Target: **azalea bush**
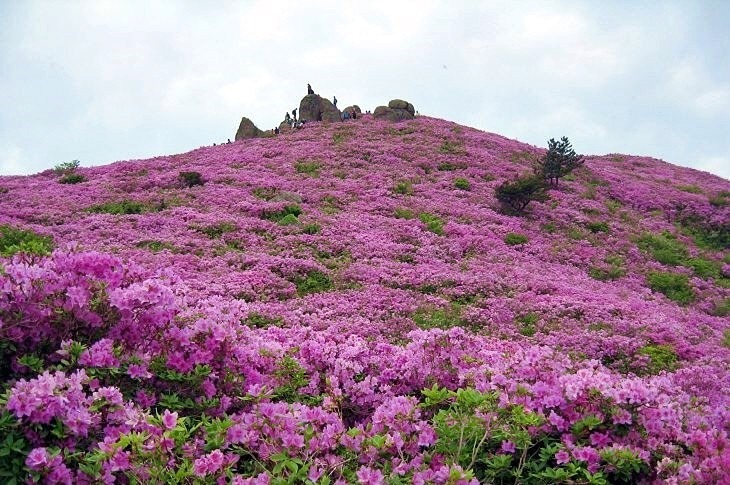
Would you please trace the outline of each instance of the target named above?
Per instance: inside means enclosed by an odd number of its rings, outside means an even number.
[[[729,468],[730,344],[727,323],[729,261],[725,249],[708,243],[730,218],[729,206],[710,202],[710,196],[730,190],[726,180],[644,157],[588,157],[569,185],[517,217],[499,210],[498,187],[510,183],[544,152],[529,145],[428,117],[416,118],[394,137],[392,125],[366,115],[342,137],[333,126],[318,123],[278,137],[198,149],[185,154],[83,169],[90,182],[74,188],[47,174],[1,179],[0,216],[0,478],[3,483],[421,483],[425,484],[528,483],[724,483]],[[181,171],[198,173],[205,183],[191,188],[175,181]],[[469,181],[468,193],[454,184],[459,178]]]

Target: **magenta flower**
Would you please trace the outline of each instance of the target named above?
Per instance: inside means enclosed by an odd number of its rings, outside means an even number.
[[[166,409],[163,414],[161,418],[162,423],[165,428],[169,430],[175,428],[176,424],[177,424],[178,414],[177,412],[171,412]]]

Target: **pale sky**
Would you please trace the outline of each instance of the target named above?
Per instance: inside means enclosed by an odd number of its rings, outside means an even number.
[[[337,96],[340,108],[352,104],[371,110],[393,98],[407,99],[423,113],[544,147],[549,139],[567,135],[578,152],[588,154],[622,153],[644,155],[730,177],[730,1],[412,1],[127,1],[38,1],[0,0],[0,175],[35,173],[76,158],[85,166],[178,153],[233,138],[241,116],[249,116],[260,129],[271,129],[298,105],[308,82],[323,97]]]

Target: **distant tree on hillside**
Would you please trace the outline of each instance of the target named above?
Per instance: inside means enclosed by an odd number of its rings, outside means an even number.
[[[546,184],[539,176],[527,175],[518,178],[512,181],[507,181],[498,186],[495,190],[496,198],[507,211],[519,213],[523,211],[531,201],[543,201],[549,198],[546,192]]]
[[[538,160],[536,167],[536,173],[543,177],[551,186],[557,186],[559,179],[570,173],[584,162],[583,157],[575,152],[568,138],[564,136],[558,142],[551,138],[548,142],[548,151],[542,158]]]

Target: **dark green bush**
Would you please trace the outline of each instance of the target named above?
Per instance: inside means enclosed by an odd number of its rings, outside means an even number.
[[[128,200],[124,200],[117,202],[108,202],[91,206],[87,210],[92,213],[103,213],[115,215],[140,214],[156,210],[156,208],[140,201]]]
[[[432,306],[426,306],[418,308],[412,316],[413,321],[419,328],[428,330],[434,328],[447,329],[458,326],[462,326],[464,322],[461,320],[462,307],[457,304],[453,304],[445,308],[436,308]]]
[[[287,214],[277,222],[278,224],[283,226],[288,225],[296,225],[300,223],[296,215],[291,214]]]
[[[419,220],[426,225],[427,230],[441,236],[444,234],[443,229],[444,222],[441,218],[436,215],[429,213],[425,212],[419,214]]]
[[[310,294],[328,291],[334,288],[333,282],[328,275],[318,270],[312,270],[304,276],[296,277],[293,282],[296,286],[298,296],[304,296]]]
[[[519,328],[520,333],[524,336],[528,336],[529,337],[534,336],[537,330],[536,325],[539,319],[539,315],[535,312],[528,312],[528,313],[515,317],[515,321]]]
[[[321,165],[318,161],[312,160],[298,160],[295,164],[295,169],[297,173],[300,173],[315,177],[319,176]]]
[[[569,174],[584,162],[582,156],[577,155],[567,137],[562,137],[559,142],[552,139],[548,140],[548,152],[537,162],[536,171],[547,181],[552,185],[557,186],[559,179]]]
[[[608,233],[610,229],[607,223],[605,222],[591,221],[586,224],[586,228],[593,233],[600,233],[598,232]]]
[[[506,209],[516,212],[522,212],[531,201],[544,201],[549,198],[546,192],[546,187],[544,183],[540,178],[533,176],[523,176],[515,180],[504,182],[495,189],[496,198],[502,205]]]
[[[155,253],[164,250],[168,250],[173,251],[176,249],[174,245],[170,244],[170,243],[152,240],[144,240],[136,243],[136,247],[141,248],[145,248],[150,250]]]
[[[671,234],[665,231],[661,234],[645,233],[640,237],[637,243],[638,247],[644,251],[650,253],[654,259],[664,264],[673,265],[680,265],[688,256],[687,248]]]
[[[8,225],[0,225],[0,256],[9,257],[17,253],[24,253],[40,255],[48,255],[53,249],[53,239],[49,236],[42,236],[32,231],[15,228]]]
[[[647,374],[656,375],[663,371],[674,371],[678,366],[678,357],[673,347],[669,345],[655,345],[651,344],[645,346],[638,350],[637,354],[649,356],[650,361],[646,368]]]
[[[223,234],[236,231],[238,226],[230,222],[222,222],[207,226],[195,226],[194,229],[206,235],[211,239],[215,239],[220,238]]]
[[[311,223],[304,225],[302,229],[302,233],[311,235],[318,234],[321,230],[321,228],[319,224],[314,223]]]
[[[392,190],[394,193],[402,195],[412,195],[414,192],[412,184],[410,181],[401,181],[396,183]]]
[[[454,187],[460,190],[464,190],[467,191],[471,188],[469,180],[468,180],[464,178],[456,178],[454,181]]]
[[[526,244],[528,240],[527,236],[521,234],[513,233],[508,233],[504,238],[504,242],[508,245],[512,246]]]
[[[54,167],[54,171],[59,175],[72,173],[80,167],[80,160],[73,160],[69,162],[64,162],[59,164]]]
[[[689,284],[688,277],[682,274],[670,272],[652,271],[647,276],[647,281],[650,288],[655,291],[662,293],[670,299],[682,305],[686,305],[692,302],[695,297],[694,292]]]
[[[300,216],[302,212],[301,208],[296,204],[287,205],[281,209],[265,209],[262,215],[262,219],[270,220],[275,222],[279,222],[287,216],[292,215],[296,217]]]
[[[201,186],[205,183],[202,177],[201,173],[194,171],[180,171],[178,177],[179,182],[185,187]]]
[[[439,148],[439,152],[446,154],[462,155],[466,153],[462,143],[457,141],[444,140]]]
[[[87,180],[85,176],[77,173],[67,173],[61,177],[58,181],[63,184],[75,184],[84,182]]]
[[[405,219],[409,220],[415,218],[415,215],[412,210],[411,210],[407,208],[396,208],[394,212],[395,219],[396,218],[401,219]]]

